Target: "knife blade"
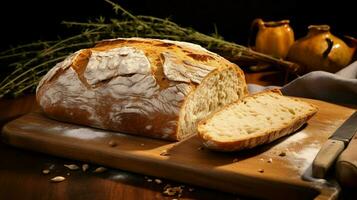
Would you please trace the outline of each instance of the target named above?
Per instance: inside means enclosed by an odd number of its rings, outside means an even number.
[[[353,137],[357,131],[357,110],[328,138],[328,139],[323,145],[316,156],[312,164],[312,173],[313,177],[318,178],[324,178],[329,169],[334,163],[336,159],[342,152],[348,144]]]

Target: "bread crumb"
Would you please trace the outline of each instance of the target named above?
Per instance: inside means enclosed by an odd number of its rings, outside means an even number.
[[[168,150],[165,150],[161,152],[160,155],[163,156],[169,156],[170,154],[166,151]]]
[[[110,147],[114,147],[118,145],[117,144],[114,140],[110,140],[108,144],[109,144]]]
[[[166,186],[165,187],[163,193],[164,194],[169,195],[167,196],[171,196],[178,195],[179,198],[182,194],[183,190],[181,187],[181,186],[176,187],[172,187],[168,185]]]
[[[286,155],[286,153],[285,152],[282,152],[278,155],[281,157],[287,156]]]
[[[87,164],[83,164],[82,167],[82,171],[85,172],[89,169],[89,165]]]

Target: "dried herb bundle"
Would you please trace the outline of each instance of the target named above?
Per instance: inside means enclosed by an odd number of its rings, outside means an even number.
[[[190,28],[185,28],[178,25],[168,19],[163,19],[150,16],[136,16],[124,9],[119,5],[109,0],[104,0],[112,6],[118,17],[114,19],[108,19],[100,17],[94,21],[82,22],[70,22],[64,21],[63,24],[67,25],[69,28],[74,27],[79,28],[79,34],[64,39],[60,39],[56,41],[39,41],[34,43],[18,46],[2,52],[0,52],[0,61],[4,66],[9,68],[10,73],[5,75],[6,76],[0,84],[0,98],[6,95],[18,96],[27,91],[32,93],[40,79],[49,69],[62,60],[71,53],[79,49],[91,47],[97,42],[104,39],[123,37],[142,37],[168,39],[175,40],[192,42],[200,45],[212,51],[216,52],[233,61],[257,61],[283,67],[289,71],[293,71],[297,68],[296,64],[274,58],[251,50],[246,47],[230,42],[223,40],[218,34],[208,35],[201,33]]]

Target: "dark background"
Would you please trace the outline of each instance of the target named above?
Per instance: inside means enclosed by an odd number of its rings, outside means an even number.
[[[290,19],[293,28],[295,32],[296,38],[304,36],[308,25],[313,24],[329,24],[334,34],[340,36],[345,34],[357,37],[357,10],[354,1],[341,0],[337,1],[320,1],[294,0],[290,1],[278,0],[248,0],[244,1],[240,0],[168,0],[113,0],[134,14],[149,15],[160,17],[169,17],[175,22],[183,26],[188,26],[207,34],[214,32],[214,23],[218,27],[218,31],[225,39],[233,41],[246,45],[248,39],[250,23],[255,18],[260,17],[266,20],[273,20]],[[73,34],[59,23],[63,20],[80,20],[84,21],[90,18],[94,18],[101,15],[111,17],[115,16],[110,5],[102,0],[55,0],[47,1],[31,0],[33,1],[2,0],[0,4],[1,49],[5,49],[11,45],[21,44],[40,39],[54,39],[59,35],[68,35]]]

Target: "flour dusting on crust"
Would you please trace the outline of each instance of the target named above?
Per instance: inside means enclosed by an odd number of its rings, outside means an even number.
[[[123,47],[121,48],[115,48],[104,52],[102,51],[96,51],[92,50],[92,54],[86,67],[84,74],[84,76],[89,84],[93,85],[101,81],[110,79],[117,76],[121,75],[140,74],[148,74],[151,70],[149,61],[145,55],[144,52],[131,47]]]

